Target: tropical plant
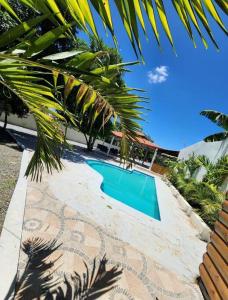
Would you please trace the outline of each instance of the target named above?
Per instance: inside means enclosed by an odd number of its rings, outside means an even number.
[[[222,157],[215,163],[208,162],[207,164],[202,164],[205,168],[207,172],[203,178],[203,181],[214,185],[218,188],[220,187],[228,176],[228,155],[226,155]]]
[[[205,110],[200,113],[200,114],[206,117],[214,123],[223,129],[225,131],[208,136],[203,140],[206,142],[212,142],[225,140],[228,136],[228,115],[217,111],[209,110]]]
[[[74,54],[73,58],[64,57],[65,53],[50,55],[42,59],[45,60],[50,60],[63,69],[65,68],[75,74],[77,78],[86,84],[79,90],[77,86],[73,82],[69,87],[66,94],[66,85],[62,93],[66,109],[71,112],[74,117],[74,122],[70,125],[77,126],[85,135],[87,132],[92,139],[101,133],[105,126],[109,122],[115,123],[117,118],[121,128],[121,131],[133,136],[139,128],[137,121],[142,119],[140,110],[143,109],[141,104],[145,98],[132,93],[137,89],[129,88],[124,85],[119,85],[120,78],[119,75],[125,70],[127,66],[135,64],[135,62],[128,63],[104,64],[104,57],[109,56],[109,53],[105,51],[92,52],[72,51]],[[77,95],[79,95],[78,101],[74,101]],[[67,51],[67,56],[70,54]],[[95,88],[92,91],[91,87]]]
[[[174,161],[169,161],[168,163],[169,169],[168,178],[171,182],[180,192],[193,207],[196,211],[210,227],[213,227],[214,222],[218,219],[218,213],[221,208],[222,203],[225,199],[225,194],[219,190],[219,188],[228,174],[227,170],[227,157],[222,158],[215,164],[211,163],[205,156],[198,156],[192,155],[188,160]],[[194,178],[195,172],[201,166],[205,167],[207,172],[203,177],[202,181],[198,181]]]
[[[198,170],[201,165],[201,161],[200,161],[199,157],[198,157],[193,153],[188,159],[184,161],[186,167],[188,171],[189,176],[192,177],[193,177],[194,173]]]
[[[46,241],[38,237],[33,237],[24,241],[22,245],[22,249],[27,256],[27,262],[23,272],[16,283],[15,291],[14,291],[12,296],[12,290],[11,287],[6,298],[7,299],[13,296],[15,300],[26,299],[46,299],[87,300],[93,300],[105,294],[115,287],[116,282],[121,278],[122,270],[118,266],[114,266],[108,270],[106,269],[108,261],[105,256],[98,262],[94,258],[91,270],[84,261],[86,271],[81,275],[75,271],[71,276],[63,276],[65,278],[56,280],[54,275],[57,269],[56,263],[62,255],[60,254],[53,259],[53,253],[60,248],[61,244],[57,244],[57,240]]]
[[[129,148],[128,140],[135,134],[135,129],[139,127],[136,121],[140,114],[136,107],[132,112],[127,101],[117,102],[118,96],[111,102],[111,95],[116,91],[116,87],[111,87],[109,100],[99,94],[99,88],[84,83],[83,78],[77,79],[78,75],[82,75],[81,66],[77,68],[60,68],[50,61],[43,62],[39,61],[46,50],[58,40],[65,38],[76,40],[74,33],[76,28],[98,37],[96,26],[94,20],[94,13],[100,17],[104,25],[111,33],[116,44],[117,44],[109,1],[87,0],[70,1],[66,0],[39,1],[33,0],[20,0],[19,3],[31,9],[37,13],[36,17],[22,22],[13,7],[7,0],[0,0],[1,11],[7,11],[18,25],[11,28],[0,36],[0,45],[3,52],[0,55],[0,83],[16,95],[26,104],[37,122],[38,139],[34,155],[25,174],[31,174],[33,178],[39,179],[45,166],[50,173],[53,168],[58,170],[62,167],[60,157],[59,145],[63,144],[65,140],[64,135],[60,129],[60,122],[64,121],[66,114],[70,117],[66,109],[66,101],[63,97],[63,103],[57,98],[58,90],[55,80],[61,76],[64,77],[65,95],[68,96],[72,86],[77,86],[77,100],[83,98],[85,106],[92,103],[97,114],[105,111],[109,118],[117,117],[120,121],[124,137],[121,142],[121,157],[126,158]],[[145,16],[147,16],[159,46],[160,41],[156,16],[157,12],[163,28],[172,46],[173,40],[168,21],[164,4],[162,0],[140,0],[136,1],[115,1],[116,8],[136,55],[141,54],[141,49],[138,25],[142,26],[144,32],[147,33]],[[205,46],[208,47],[199,25],[200,21],[214,43],[218,47],[209,26],[207,15],[208,11],[224,32],[228,33],[216,9],[217,4],[221,12],[227,13],[227,2],[222,0],[214,0],[194,1],[186,0],[182,1],[171,1],[179,17],[195,45],[192,29],[192,24],[197,30]],[[93,83],[110,84],[110,78],[108,81],[102,73],[106,70],[102,69],[96,73],[86,75],[94,79]],[[48,30],[37,36],[37,28],[48,20]],[[122,106],[122,115],[117,114],[113,106],[118,107]],[[54,76],[54,85],[50,85],[50,80],[47,80],[46,76]],[[125,94],[126,100],[131,90],[125,88],[121,95]],[[137,105],[134,97],[130,97],[130,102],[133,106]],[[58,52],[62,51],[61,44]]]
[[[115,78],[124,67],[135,63],[123,63],[106,66],[97,66],[94,62],[106,54],[100,51],[96,53],[86,52],[76,50],[53,54],[41,58],[41,52],[48,48],[50,44],[64,34],[69,26],[60,26],[45,33],[37,38],[32,45],[23,43],[16,46],[17,50],[12,49],[8,49],[7,53],[0,53],[0,83],[12,93],[19,97],[28,107],[30,111],[34,115],[37,125],[38,139],[35,151],[27,170],[26,175],[31,174],[33,179],[39,179],[45,166],[49,172],[54,168],[59,170],[62,167],[60,157],[59,145],[65,142],[64,135],[60,129],[60,121],[71,120],[71,124],[76,124],[73,117],[67,110],[67,103],[68,97],[74,93],[75,103],[80,104],[84,115],[90,108],[90,116],[92,124],[101,113],[103,116],[103,126],[112,118],[116,119],[118,118],[124,132],[125,139],[123,139],[123,143],[127,143],[127,136],[132,135],[139,126],[136,121],[140,119],[139,103],[139,97],[129,93],[135,89],[124,87],[120,88],[115,82]],[[18,32],[22,25],[26,29],[31,28],[27,25],[35,26],[44,20],[46,16],[40,16],[35,19],[26,22],[12,29],[10,42],[7,35],[1,37],[2,45],[13,43],[18,37]],[[37,53],[39,53],[39,58],[35,58]],[[24,28],[20,34],[24,35]]]
[[[224,194],[219,191],[218,191],[217,187],[212,184],[211,184],[204,182],[197,182],[197,181],[193,179],[188,182],[185,187],[183,193],[186,198],[189,202],[195,208],[197,212],[204,220],[210,227],[213,226],[214,222],[218,219],[218,214],[219,210],[221,210],[222,203],[225,199]]]
[[[95,143],[96,139],[101,139],[101,140],[106,138],[112,136],[112,132],[115,128],[111,120],[109,120],[103,127],[103,116],[98,116],[95,121],[89,119],[89,116],[90,112],[83,114],[77,116],[77,120],[75,121],[80,132],[82,132],[85,138],[88,151],[92,151]]]
[[[99,68],[103,68],[106,77],[111,75],[110,79],[111,79],[113,85],[119,90],[125,86],[123,78],[123,74],[126,70],[122,67],[115,67],[122,63],[123,67],[122,59],[120,55],[116,49],[106,46],[102,39],[96,39],[91,35],[89,44],[85,46],[84,42],[82,45],[78,45],[77,49],[83,51],[85,56],[85,51],[91,55],[96,54],[91,57],[90,63],[83,67],[83,71],[93,72]],[[95,120],[92,119],[93,111],[90,109],[84,111],[83,105],[78,104],[75,100],[75,96],[68,98],[66,105],[67,109],[74,115],[76,125],[80,131],[84,134],[88,150],[91,151],[97,138],[103,139],[111,135],[111,133],[115,126],[114,122],[110,119],[103,126],[103,121],[106,117],[105,115],[101,115],[97,116]],[[105,85],[98,91],[103,95],[107,93],[107,89],[108,85]],[[65,59],[63,64],[69,65],[69,62]],[[111,71],[108,70],[109,65],[113,66]]]
[[[96,38],[98,35],[95,19],[95,14],[97,14],[105,26],[112,34],[114,42],[117,43],[114,26],[119,20],[113,17],[113,9],[110,5],[109,0],[104,1],[94,0],[79,0],[75,1],[63,0],[42,1],[30,0],[20,0],[20,3],[30,7],[30,8],[43,14],[50,14],[49,18],[54,25],[59,24],[66,26],[70,22],[69,19],[74,21],[77,27],[88,33],[91,31]],[[129,39],[136,54],[142,53],[140,38],[141,27],[145,35],[148,36],[148,24],[151,26],[158,44],[160,45],[160,30],[164,31],[171,45],[174,46],[172,34],[169,24],[169,19],[166,11],[168,4],[162,0],[147,0],[121,1],[115,0],[114,2],[118,14],[123,23],[123,28],[126,32]],[[227,34],[228,33],[218,11],[228,14],[228,5],[226,0],[182,0],[184,1],[172,0],[173,7],[176,11],[178,17],[182,23],[194,45],[196,45],[193,30],[195,28],[205,47],[209,47],[204,36],[204,29],[215,46],[218,48],[217,44],[209,24],[208,17],[208,12],[222,30]],[[6,0],[1,0],[0,3],[15,19],[20,19]],[[161,26],[160,25],[157,19],[159,19]]]
[[[33,17],[38,16],[38,14],[35,10],[30,8],[30,7],[24,5],[18,0],[8,0],[8,2],[11,7],[17,15],[21,22],[25,21],[32,18]],[[6,10],[1,9],[0,12],[0,34],[2,34],[12,28],[18,24],[18,23],[14,16],[13,18]]]

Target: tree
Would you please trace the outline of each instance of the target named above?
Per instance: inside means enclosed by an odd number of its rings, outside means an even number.
[[[211,110],[205,110],[200,113],[200,114],[206,117],[214,123],[223,129],[224,131],[209,136],[204,139],[205,142],[209,142],[220,141],[225,140],[228,136],[228,115],[224,114],[223,113]]]
[[[89,48],[91,52],[95,52],[102,51],[106,52],[107,54],[105,57],[101,58],[101,64],[105,66],[122,63],[124,61],[123,60],[116,48],[109,47],[106,45],[105,44],[102,39],[91,36],[90,39]],[[118,85],[119,86],[124,86],[125,84],[123,79],[124,71],[122,70],[116,77],[116,82]]]
[[[28,166],[26,175],[31,174],[33,179],[40,179],[45,166],[50,173],[53,168],[58,169],[62,169],[60,145],[65,144],[65,136],[61,129],[61,123],[67,124],[66,120],[70,119],[72,124],[77,125],[71,112],[67,110],[68,97],[72,94],[77,104],[82,104],[82,111],[84,115],[90,109],[91,114],[90,117],[93,122],[101,113],[103,126],[112,118],[119,118],[123,130],[125,134],[125,143],[127,143],[128,136],[134,134],[135,130],[140,129],[137,120],[141,120],[139,108],[140,97],[131,93],[134,89],[126,87],[117,87],[115,78],[123,68],[136,63],[126,63],[97,67],[95,61],[107,54],[101,51],[96,53],[75,50],[57,53],[42,57],[42,52],[45,50],[67,31],[68,27],[64,26],[60,26],[47,32],[37,38],[35,36],[33,44],[21,44],[17,45],[17,51],[24,54],[22,58],[19,54],[10,53],[10,47],[7,53],[0,53],[0,84],[5,87],[12,93],[18,96],[27,106],[30,111],[34,116],[37,126],[37,135],[38,137],[35,152]],[[46,18],[46,16],[39,16],[34,19],[27,21],[26,24],[18,25],[10,31],[10,36],[15,38],[9,40],[7,35],[2,35],[1,44],[4,48],[4,42],[8,45],[13,44],[19,35],[23,35],[25,30],[32,26],[36,26]],[[127,148],[125,147],[125,153],[127,153]],[[22,33],[18,30],[22,28]],[[39,58],[36,57],[38,52]]]
[[[0,108],[0,117],[4,112],[4,124],[3,129],[6,129],[8,117],[10,114],[14,114],[21,118],[27,115],[29,111],[27,106],[23,102],[20,98],[13,94],[4,86],[0,86],[0,93],[1,97]],[[12,7],[16,12],[20,19],[20,20],[24,21],[38,14],[35,11],[26,6],[22,5],[19,1],[12,1],[8,1]],[[13,17],[6,11],[0,10],[0,35],[17,25],[17,23]]]
[[[33,17],[38,16],[38,13],[29,7],[22,4],[20,1],[16,0],[9,0],[8,2],[21,21],[25,21]],[[0,10],[0,34],[2,34],[12,28],[18,24],[18,23],[12,15],[5,10]]]
[[[139,127],[135,121],[140,118],[140,112],[136,110],[141,109],[140,102],[140,97],[130,93],[135,89],[130,89],[123,84],[119,85],[120,80],[122,81],[120,76],[123,72],[123,68],[128,65],[126,63],[114,64],[109,65],[109,61],[105,59],[110,54],[106,51],[100,51],[96,52],[80,52],[72,59],[65,58],[63,63],[68,68],[72,67],[72,63],[74,62],[74,67],[79,66],[82,73],[78,78],[83,78],[83,81],[96,87],[97,91],[100,95],[104,96],[107,101],[108,106],[99,101],[93,105],[93,102],[89,103],[84,103],[83,101],[75,102],[75,96],[79,92],[76,88],[68,97],[66,104],[66,108],[72,115],[74,119],[74,123],[67,119],[67,123],[74,127],[78,128],[85,136],[88,150],[92,150],[95,141],[98,137],[103,138],[111,133],[114,128],[114,123],[118,122],[127,131],[131,128],[139,129]],[[100,73],[105,75],[105,81],[100,78],[94,77],[85,74],[98,74]],[[55,59],[55,56],[50,56],[50,59]],[[127,129],[124,124],[128,122]],[[109,82],[107,85],[107,79]]]
[[[79,130],[82,132],[85,137],[87,145],[87,149],[88,151],[92,151],[94,146],[95,141],[99,138],[102,139],[111,136],[113,129],[114,131],[114,126],[111,120],[110,120],[103,126],[102,127],[103,118],[104,117],[100,116],[96,119],[94,123],[91,123],[88,117],[88,114],[84,114],[79,122],[77,122]]]
[[[99,115],[94,122],[90,117],[92,113],[89,109],[85,114],[83,111],[83,106],[79,105],[72,98],[68,100],[66,106],[69,111],[75,116],[75,122],[79,130],[84,134],[86,141],[88,150],[92,151],[95,142],[97,138],[103,139],[104,138],[111,135],[112,130],[114,130],[114,126],[113,121],[109,120],[103,127],[103,121],[107,116],[107,114],[103,116]],[[88,45],[82,40],[78,39],[78,45],[77,49],[94,53],[101,53],[88,67],[87,72],[100,67],[103,68],[108,68],[110,64],[113,66],[122,63],[122,59],[120,55],[116,49],[106,46],[102,39],[96,39],[91,35],[90,40]],[[125,85],[123,78],[124,71],[120,68],[112,71],[112,81],[116,86],[117,90],[120,87],[124,87]],[[102,94],[106,91],[100,90],[99,92]]]
[[[29,112],[28,108],[20,99],[20,98],[15,95],[13,95],[5,88],[1,86],[0,87],[0,93],[1,97],[0,108],[0,117],[3,112],[5,114],[4,123],[3,129],[5,130],[6,129],[8,117],[10,114],[14,114],[21,118],[25,117],[28,113]]]
[[[126,158],[129,147],[129,137],[135,135],[138,126],[137,121],[140,115],[135,97],[130,96],[130,100],[123,102],[123,92],[127,98],[131,89],[121,88],[121,105],[117,96],[113,102],[110,94],[117,88],[111,87],[108,92],[108,102],[106,94],[101,96],[97,87],[101,82],[110,84],[110,78],[103,77],[105,70],[101,68],[97,73],[86,74],[87,80],[93,77],[93,86],[89,87],[79,66],[66,69],[57,67],[52,61],[43,61],[41,56],[43,52],[60,39],[65,38],[75,39],[74,31],[76,27],[98,38],[96,26],[93,16],[95,10],[98,15],[111,33],[114,41],[117,45],[114,27],[116,20],[112,21],[112,11],[109,5],[109,1],[85,0],[72,1],[56,0],[51,1],[21,0],[19,2],[35,11],[39,15],[23,23],[8,1],[0,0],[1,10],[6,11],[11,15],[18,25],[3,33],[0,37],[1,50],[6,46],[8,53],[0,53],[0,84],[3,85],[22,100],[33,114],[37,124],[38,139],[34,155],[30,163],[26,174],[32,174],[34,178],[39,178],[45,166],[50,173],[52,169],[62,169],[58,148],[64,142],[64,136],[60,128],[59,121],[65,119],[58,112],[63,111],[67,114],[66,106],[58,101],[56,96],[59,87],[54,84],[54,88],[46,79],[47,73],[52,74],[55,82],[58,77],[64,77],[64,88],[67,92],[72,84],[77,86],[78,90],[87,92],[84,99],[85,107],[87,103],[91,103],[97,108],[103,107],[102,113],[109,111],[109,118],[116,117],[114,106],[120,110],[119,119],[124,137],[121,141],[121,155]],[[137,56],[142,54],[140,43],[139,26],[141,26],[146,35],[149,29],[144,25],[150,23],[159,46],[160,40],[156,15],[158,15],[162,26],[172,46],[174,45],[163,0],[155,0],[152,5],[152,0],[126,1],[115,1],[118,14],[123,21],[123,28],[127,33],[128,37]],[[177,14],[194,43],[192,24],[197,30],[205,46],[208,46],[198,21],[202,22],[202,26],[207,32],[213,43],[218,47],[208,23],[208,12],[226,34],[227,31],[218,13],[227,13],[228,7],[224,0],[185,1],[172,1]],[[36,27],[46,21],[51,24],[51,28],[37,38]],[[133,106],[128,109],[130,102]],[[149,23],[145,21],[148,16]],[[107,70],[111,72],[111,67]],[[80,81],[76,78],[80,76]],[[97,75],[97,80],[94,79]]]

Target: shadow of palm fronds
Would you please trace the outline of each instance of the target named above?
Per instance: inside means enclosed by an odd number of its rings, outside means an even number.
[[[38,237],[33,237],[23,242],[22,249],[28,257],[28,260],[23,273],[16,284],[14,299],[18,300],[23,299],[32,299],[61,300],[91,300],[96,299],[108,292],[115,287],[115,283],[119,280],[123,270],[116,266],[115,266],[108,270],[106,269],[108,261],[105,256],[98,262],[95,258],[93,261],[93,265],[90,271],[87,264],[84,261],[85,271],[82,275],[75,271],[72,275],[67,277],[64,274],[64,280],[55,280],[53,274],[57,268],[55,264],[61,255],[52,260],[50,256],[61,246],[56,240],[46,241]]]
[[[50,257],[62,244],[56,245],[57,241],[55,240],[50,241],[46,241],[38,237],[30,238],[23,242],[22,249],[28,258],[24,271],[22,275],[16,285],[15,292],[15,300],[24,299],[37,299],[42,296],[46,295],[49,290],[59,284],[59,282],[56,282],[53,278],[53,274],[55,271],[55,264],[57,260],[62,256],[60,254],[55,260],[50,260]]]
[[[93,261],[93,266],[91,272],[84,261],[86,272],[81,276],[76,272],[72,275],[70,279],[64,278],[63,285],[58,287],[54,292],[47,295],[45,299],[48,300],[56,299],[59,300],[61,299],[66,300],[66,299],[73,300],[90,300],[97,299],[101,296],[108,292],[115,287],[115,283],[119,280],[123,270],[116,266],[112,267],[110,270],[106,270],[106,266],[108,262],[105,255],[99,262],[97,267],[97,262],[95,258]]]

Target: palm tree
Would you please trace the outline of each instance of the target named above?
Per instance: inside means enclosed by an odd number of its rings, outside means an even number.
[[[209,142],[220,141],[225,140],[228,136],[228,115],[217,111],[209,110],[205,110],[200,113],[200,114],[206,117],[214,123],[223,129],[225,131],[208,136],[204,139],[205,142]]]
[[[124,86],[120,87],[117,83],[120,74],[125,67],[136,63],[134,62],[110,65],[96,64],[104,56],[108,54],[104,51],[93,52],[73,50],[45,56],[41,55],[48,47],[67,31],[68,26],[59,26],[46,32],[37,38],[34,32],[29,32],[35,41],[30,44],[23,41],[15,46],[16,39],[44,20],[47,16],[38,16],[9,30],[10,40],[7,34],[0,36],[0,46],[8,45],[7,53],[0,53],[0,84],[7,88],[11,94],[14,94],[22,100],[34,116],[37,126],[37,142],[34,154],[28,166],[26,175],[32,174],[32,179],[40,179],[45,166],[49,173],[53,168],[59,170],[63,167],[60,160],[61,152],[59,146],[65,143],[65,136],[61,129],[61,123],[67,123],[66,119],[73,125],[78,126],[75,117],[67,109],[67,99],[73,95],[76,106],[80,108],[82,114],[89,113],[91,127],[98,116],[102,115],[102,127],[111,119],[119,120],[124,135],[123,144],[127,144],[128,137],[134,134],[140,128],[136,120],[141,120],[140,103],[140,97],[133,94],[135,89]],[[127,147],[124,147],[123,156],[127,154]]]
[[[89,106],[94,108],[90,118],[94,118],[100,113],[106,116],[103,123],[107,122],[111,118],[117,119],[121,124],[121,129],[124,134],[122,141],[121,153],[122,157],[127,157],[129,147],[128,141],[139,128],[138,121],[141,115],[138,105],[137,96],[131,94],[134,89],[125,88],[120,90],[117,85],[112,85],[111,70],[126,66],[124,65],[112,66],[98,69],[94,72],[84,73],[80,67],[90,63],[90,54],[86,54],[81,63],[75,57],[75,61],[80,64],[75,67],[58,66],[54,60],[42,60],[42,52],[59,39],[66,37],[75,40],[74,31],[75,26],[89,34],[93,34],[97,39],[98,35],[94,18],[94,11],[98,14],[104,25],[111,33],[116,46],[117,42],[111,8],[108,0],[103,1],[97,0],[79,0],[75,1],[65,0],[40,1],[34,0],[19,0],[21,4],[35,11],[39,15],[23,23],[7,0],[0,0],[1,9],[7,11],[18,24],[0,36],[0,45],[3,52],[0,52],[0,84],[21,99],[33,115],[37,125],[38,138],[35,152],[27,170],[26,174],[32,174],[32,178],[39,179],[45,167],[50,173],[54,169],[58,170],[62,168],[60,157],[59,145],[63,144],[65,140],[64,134],[61,130],[61,122],[66,122],[66,116],[73,123],[74,119],[66,108],[66,101],[73,88],[77,88],[76,99],[84,104],[84,112]],[[122,1],[114,0],[117,11],[123,22],[123,28],[127,33],[128,37],[137,56],[142,55],[139,35],[140,25],[147,36],[148,29],[145,22],[147,17],[160,47],[160,41],[157,16],[172,46],[174,47],[173,37],[170,28],[165,6],[162,0],[126,0]],[[219,14],[228,12],[228,3],[224,0],[183,0],[179,1],[173,0],[172,4],[195,46],[192,27],[195,27],[205,46],[207,45],[202,29],[206,30],[213,43],[218,47],[209,25],[207,16],[208,12],[226,34],[227,31]],[[47,19],[52,25],[50,30],[37,37],[36,32],[38,26]],[[64,89],[63,99],[58,97],[60,88]],[[61,87],[56,84],[59,77],[63,78]],[[109,95],[100,93],[101,86]],[[46,79],[53,75],[53,83]],[[107,68],[110,73],[109,77],[105,75]],[[79,54],[70,52],[69,57]]]

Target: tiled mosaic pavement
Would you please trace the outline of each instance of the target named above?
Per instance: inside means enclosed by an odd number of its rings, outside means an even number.
[[[203,299],[195,285],[182,282],[176,278],[176,275],[168,271],[151,259],[127,243],[120,240],[96,224],[96,220],[92,220],[85,217],[78,212],[73,210],[54,197],[49,190],[47,177],[44,176],[42,183],[37,184],[29,182],[27,196],[22,237],[22,241],[33,236],[38,236],[47,240],[55,238],[63,245],[56,251],[62,254],[58,264],[60,265],[54,275],[63,279],[63,274],[70,274],[75,270],[81,274],[85,271],[84,260],[91,268],[92,266],[94,257],[101,259],[105,253],[109,263],[108,267],[115,265],[120,265],[123,269],[123,273],[115,288],[99,299],[122,300],[133,299],[137,300],[141,299],[146,300],[158,298],[159,299]],[[26,257],[22,250],[19,257],[18,275],[20,275],[25,265]]]

